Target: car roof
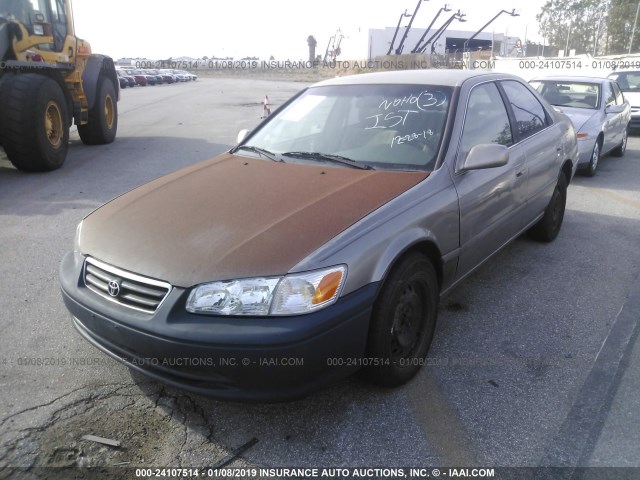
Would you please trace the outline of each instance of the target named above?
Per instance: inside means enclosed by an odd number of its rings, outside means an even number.
[[[608,76],[615,74],[624,73],[640,73],[640,69],[622,69],[618,70],[615,70],[608,74]]]
[[[455,87],[460,86],[468,79],[479,77],[483,77],[490,79],[508,78],[512,79],[523,80],[519,77],[508,74],[502,74],[482,71],[466,70],[426,69],[424,70],[406,70],[360,74],[334,78],[317,83],[312,86],[352,85],[375,84],[429,84]]]
[[[529,81],[543,81],[547,80],[552,81],[560,81],[582,83],[588,82],[597,83],[602,83],[602,81],[612,81],[604,77],[586,76],[575,76],[555,75],[551,75],[553,76],[535,77]]]

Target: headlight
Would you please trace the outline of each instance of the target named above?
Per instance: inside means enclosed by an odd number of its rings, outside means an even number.
[[[81,221],[77,226],[74,241],[74,251],[76,252],[80,252],[79,244],[80,240],[81,231],[82,229],[83,221]]]
[[[327,307],[335,302],[339,296],[346,276],[346,266],[337,266],[332,268],[299,274],[293,274],[282,277],[258,278],[213,282],[195,287],[189,295],[186,306],[187,311],[198,314],[252,316],[304,314]]]

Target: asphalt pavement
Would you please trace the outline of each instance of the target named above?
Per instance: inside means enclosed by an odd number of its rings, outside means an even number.
[[[145,182],[223,152],[233,144],[239,130],[259,123],[265,94],[275,107],[305,86],[301,83],[217,78],[184,84],[139,88],[122,91],[118,139],[113,145],[86,147],[73,132],[67,163],[60,171],[25,175],[0,158],[0,439],[0,467],[85,466],[121,463],[145,466],[209,466],[252,438],[259,439],[233,466],[622,466],[640,467],[640,348],[637,343],[640,303],[640,137],[631,137],[624,158],[603,157],[595,178],[576,177],[570,186],[565,220],[559,237],[551,244],[536,243],[522,236],[494,257],[443,300],[428,365],[409,385],[393,390],[379,389],[353,377],[300,401],[276,405],[221,402],[166,388],[130,371],[93,348],[74,331],[61,299],[57,280],[59,260],[72,246],[76,224],[97,206]],[[124,448],[108,449],[80,439],[86,433],[121,440]],[[32,470],[23,475],[43,478],[43,473]]]

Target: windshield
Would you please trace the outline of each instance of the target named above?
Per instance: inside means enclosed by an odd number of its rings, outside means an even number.
[[[600,94],[600,84],[584,82],[572,82],[545,80],[543,81],[533,81],[529,83],[552,105],[563,107],[568,107],[588,109],[597,109],[599,104]]]
[[[617,82],[620,88],[624,92],[640,92],[640,71],[636,72],[623,72],[610,74],[609,77]]]
[[[48,4],[49,0],[0,0],[0,16],[10,20],[18,22],[22,24],[31,32],[33,22],[36,18],[36,15],[41,15],[40,18],[46,22],[50,22]]]
[[[379,169],[406,170],[432,170],[435,164],[451,99],[451,87],[423,85],[342,85],[310,88],[284,109],[274,116],[243,145],[250,147],[256,147],[283,156],[284,161],[314,161],[318,156],[300,155],[301,152],[338,156]]]

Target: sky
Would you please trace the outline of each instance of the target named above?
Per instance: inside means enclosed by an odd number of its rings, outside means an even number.
[[[197,0],[164,1],[152,0],[73,0],[75,23],[78,36],[90,42],[95,53],[107,54],[116,59],[123,57],[163,59],[185,56],[197,58],[209,56],[241,58],[247,56],[256,56],[261,59],[294,60],[306,59],[308,55],[307,37],[312,34],[317,40],[317,54],[324,53],[331,36],[340,28],[345,37],[342,41],[342,60],[367,59],[368,47],[368,29],[373,28],[395,27],[404,9],[413,14],[418,0],[324,0],[320,2],[306,2],[290,0],[243,0],[239,1]],[[541,42],[535,17],[541,10],[546,0],[516,0],[506,1],[448,0],[454,12],[459,9],[467,15],[463,29],[476,31],[501,10],[516,10],[521,16],[515,17],[503,14],[485,30]],[[424,0],[413,23],[413,28],[426,28],[445,1],[439,0]],[[446,17],[443,12],[434,26],[438,27]]]

